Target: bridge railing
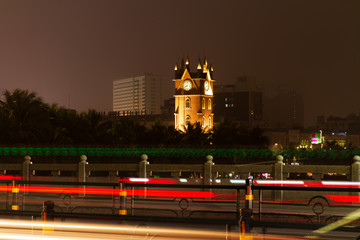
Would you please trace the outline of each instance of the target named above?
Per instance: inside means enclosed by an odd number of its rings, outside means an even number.
[[[360,156],[354,156],[352,164],[348,166],[344,165],[284,165],[283,158],[280,154],[275,161],[264,164],[234,164],[230,165],[216,164],[211,155],[207,156],[204,160],[204,164],[150,164],[147,155],[143,154],[138,164],[92,164],[88,162],[86,156],[82,155],[78,164],[41,164],[31,163],[31,156],[25,156],[24,160],[22,164],[0,164],[0,173],[3,173],[2,177],[9,175],[16,175],[20,176],[25,180],[39,180],[41,179],[59,181],[98,182],[118,182],[118,177],[157,177],[157,175],[165,174],[170,178],[176,179],[183,178],[200,178],[202,184],[210,184],[216,179],[226,178],[245,179],[250,175],[266,173],[271,179],[278,180],[285,180],[294,174],[301,174],[311,176],[310,179],[315,180],[321,180],[327,174],[340,174],[344,176],[344,180],[355,182],[360,182]],[[41,174],[47,172],[46,176]]]

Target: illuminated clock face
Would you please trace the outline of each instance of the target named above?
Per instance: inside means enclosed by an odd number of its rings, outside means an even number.
[[[192,82],[189,80],[185,80],[183,83],[183,88],[186,92],[187,91],[191,90],[192,86]]]
[[[205,90],[208,91],[209,89],[209,82],[207,81],[205,81],[204,86]]]

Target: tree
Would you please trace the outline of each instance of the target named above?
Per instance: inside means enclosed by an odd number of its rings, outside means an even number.
[[[7,130],[6,137],[7,135],[6,143],[23,144],[45,143],[49,141],[49,131],[51,127],[49,120],[49,106],[43,102],[41,98],[34,93],[26,90],[15,89],[13,92],[5,91],[4,94],[4,100],[0,102],[0,106],[2,117],[1,123],[7,125]],[[4,125],[1,126],[4,128]]]
[[[213,144],[217,146],[230,145],[234,145],[239,142],[240,142],[240,138],[239,129],[236,124],[232,122],[228,119],[224,119],[214,126],[212,139],[213,137]]]
[[[104,115],[103,115],[95,110],[91,109],[89,109],[87,113],[83,113],[82,112],[81,117],[85,124],[86,134],[88,138],[89,143],[98,144],[108,144],[112,142],[111,138],[111,134],[109,133],[108,129],[111,128],[111,124],[109,120],[105,119]]]
[[[181,133],[182,137],[180,142],[184,145],[193,146],[203,146],[210,145],[211,139],[211,131],[203,129],[200,122],[197,122],[193,124],[188,124],[185,128]]]
[[[257,127],[255,128],[253,128],[250,133],[250,137],[249,141],[250,139],[249,143],[255,146],[265,147],[265,146],[269,145],[269,139],[267,137],[263,136],[263,130]]]
[[[139,122],[127,119],[119,119],[121,120],[116,120],[112,122],[112,126],[109,132],[112,137],[113,141],[114,144],[118,145],[118,144],[122,145],[131,146],[142,145],[145,141],[146,143],[146,128],[144,124],[139,123]]]

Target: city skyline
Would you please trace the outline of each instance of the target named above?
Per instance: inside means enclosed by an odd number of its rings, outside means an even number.
[[[0,90],[27,89],[35,92],[47,102],[84,111],[90,108],[100,111],[112,111],[112,80],[145,73],[159,74],[163,77],[164,93],[165,99],[174,95],[173,82],[173,70],[175,63],[188,56],[191,61],[192,69],[196,67],[197,59],[206,57],[215,65],[214,74],[215,84],[233,84],[237,78],[244,75],[255,76],[264,88],[265,94],[274,94],[273,88],[283,86],[295,89],[303,94],[305,113],[305,126],[314,125],[317,115],[331,115],[343,117],[352,112],[359,114],[357,90],[360,86],[360,30],[359,1],[238,1],[140,1],[98,1],[94,0],[82,1],[0,1],[0,28],[2,35],[0,42]]]

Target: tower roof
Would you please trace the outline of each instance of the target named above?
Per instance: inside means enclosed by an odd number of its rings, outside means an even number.
[[[182,58],[180,67],[176,64],[174,69],[175,71],[175,79],[181,79],[184,73],[186,69],[187,70],[192,78],[203,78],[212,79],[213,70],[213,66],[208,64],[208,62],[206,58],[204,58],[204,60],[203,65],[201,59],[199,59],[197,66],[196,71],[192,72],[190,70],[190,61],[188,56],[184,62],[184,58]]]

